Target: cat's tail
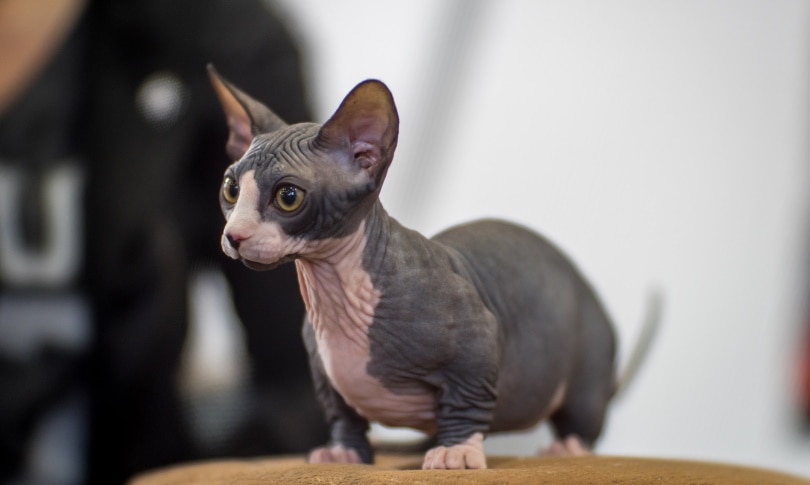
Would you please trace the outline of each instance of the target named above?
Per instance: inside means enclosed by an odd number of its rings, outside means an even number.
[[[649,294],[647,298],[647,308],[641,330],[629,359],[620,373],[615,387],[614,396],[619,396],[625,391],[637,373],[648,354],[655,336],[660,328],[660,324],[663,306],[663,296],[660,290],[654,289]]]

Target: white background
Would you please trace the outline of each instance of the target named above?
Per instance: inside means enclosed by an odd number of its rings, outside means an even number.
[[[385,81],[393,91],[401,117],[399,147],[383,193],[383,204],[402,223],[430,235],[453,223],[493,215],[521,222],[547,235],[566,251],[592,281],[616,323],[622,364],[639,330],[648,292],[658,287],[665,296],[664,318],[650,355],[628,392],[614,402],[598,453],[693,458],[763,466],[810,476],[810,433],[802,433],[797,422],[794,382],[810,272],[810,165],[808,137],[810,126],[810,2],[782,0],[758,1],[461,1],[284,0],[278,7],[288,18],[306,56],[307,80],[318,122],[327,118],[354,84],[370,76]],[[488,440],[490,453],[533,453],[548,437],[536,434]]]

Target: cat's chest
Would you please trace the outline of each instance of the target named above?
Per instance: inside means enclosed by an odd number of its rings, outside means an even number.
[[[369,406],[374,398],[385,391],[384,387],[380,381],[369,374],[367,370],[370,359],[370,349],[367,341],[359,343],[340,332],[321,331],[316,333],[316,340],[318,351],[326,374],[331,384],[344,398],[351,406],[359,410]]]
[[[361,269],[351,274],[343,274],[340,282],[334,281],[306,263],[299,261],[298,266],[300,280],[309,319],[314,328],[318,353],[327,377],[335,390],[359,413],[370,420],[394,426],[409,426],[427,430],[431,429],[435,420],[435,395],[417,382],[398,388],[395,393],[368,372],[374,345],[370,340],[368,330],[374,320],[374,311],[381,295],[373,286],[369,275]]]
[[[404,383],[394,391],[388,388],[377,378],[369,374],[368,370],[371,357],[371,346],[367,338],[361,345],[341,332],[320,332],[316,337],[318,352],[331,385],[344,398],[347,403],[365,418],[391,426],[406,426],[433,432],[435,425],[435,411],[436,407],[435,394],[418,382]]]

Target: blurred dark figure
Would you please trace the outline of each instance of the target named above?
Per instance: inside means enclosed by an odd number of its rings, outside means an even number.
[[[212,61],[223,74],[270,105],[290,122],[308,120],[297,50],[280,19],[257,0],[212,0],[5,0],[0,5],[0,43],[0,80],[0,483],[28,483],[57,478],[36,468],[43,463],[61,472],[61,483],[119,484],[134,473],[161,465],[218,454],[239,455],[302,452],[326,440],[326,429],[312,394],[305,354],[299,333],[303,311],[292,264],[267,273],[253,273],[220,255],[219,236],[223,223],[217,196],[226,161],[224,119],[206,75],[205,64]],[[252,374],[251,407],[239,430],[217,450],[203,449],[193,440],[178,397],[177,369],[187,327],[187,285],[190,269],[221,267],[233,289],[236,307],[246,329]],[[22,49],[19,35],[46,39],[47,49]],[[15,77],[14,69],[33,65],[29,73]],[[66,34],[50,35],[53,28]]]

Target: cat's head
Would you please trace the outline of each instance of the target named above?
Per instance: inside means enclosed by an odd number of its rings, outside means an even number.
[[[229,257],[240,260],[253,269],[269,269],[304,254],[319,241],[343,237],[354,232],[377,199],[396,147],[399,121],[392,95],[383,83],[373,80],[363,81],[348,94],[332,117],[322,125],[307,123],[288,125],[267,107],[223,79],[209,65],[209,74],[226,116],[230,132],[226,150],[233,163],[226,171],[220,193],[220,200],[226,223],[222,236],[222,249]]]

